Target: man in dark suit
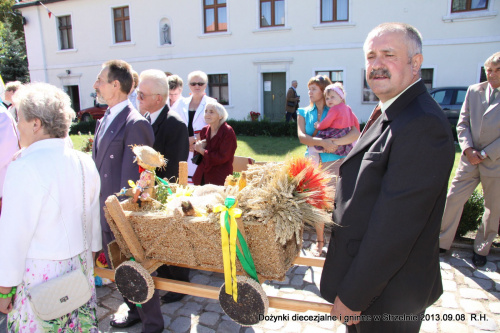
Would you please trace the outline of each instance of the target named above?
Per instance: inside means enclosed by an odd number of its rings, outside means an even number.
[[[165,178],[174,183],[178,177],[180,161],[187,161],[189,150],[189,139],[187,127],[178,114],[171,112],[166,104],[169,96],[169,85],[166,74],[159,70],[152,69],[144,71],[140,74],[138,92],[138,104],[141,114],[145,114],[151,121],[155,136],[153,148],[162,154],[168,161],[165,169],[156,171],[159,177]],[[162,265],[157,271],[159,277],[189,282],[189,269],[182,267]],[[170,303],[178,301],[184,297],[184,294],[172,292],[168,292],[160,299],[165,303]]]
[[[131,65],[121,60],[112,60],[105,63],[94,84],[94,88],[100,103],[106,103],[109,107],[104,117],[97,122],[92,155],[100,175],[101,183],[100,206],[104,207],[107,197],[118,192],[124,187],[128,187],[128,180],[136,181],[140,176],[137,165],[133,163],[134,155],[131,149],[130,145],[153,145],[154,135],[150,124],[130,103],[127,97],[131,89],[133,82]],[[140,308],[125,299],[130,309],[127,318],[122,323],[112,319],[110,325],[114,327],[125,328],[142,321],[143,325],[142,332],[163,332],[163,318],[161,312],[158,291],[154,296]],[[107,262],[110,263],[106,245],[115,238],[106,221],[103,210],[101,208],[101,220],[103,247]]]
[[[297,116],[296,111],[297,111],[300,100],[300,96],[297,95],[296,89],[298,85],[297,81],[293,80],[290,87],[287,92],[285,110],[286,108],[286,121],[287,123],[293,118],[296,122],[297,120]]]
[[[454,160],[454,144],[450,128],[444,113],[428,93],[420,77],[420,67],[423,61],[421,35],[414,27],[401,23],[388,23],[380,25],[370,32],[364,44],[367,82],[380,100],[381,110],[377,107],[355,147],[341,165],[335,200],[334,221],[338,224],[332,236],[321,279],[321,295],[333,304],[331,314],[347,324],[349,332],[418,332],[421,324],[420,316],[442,293],[438,239],[449,176]]]

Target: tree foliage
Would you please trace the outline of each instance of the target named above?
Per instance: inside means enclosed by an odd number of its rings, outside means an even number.
[[[24,37],[24,31],[22,23],[22,17],[20,13],[11,9],[15,1],[13,0],[0,0],[0,20],[1,24],[0,29],[0,73],[5,83],[6,82],[18,80],[24,82],[29,81],[28,63],[26,53],[26,47]]]

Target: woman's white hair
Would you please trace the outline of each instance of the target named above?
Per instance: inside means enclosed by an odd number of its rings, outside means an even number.
[[[209,107],[213,107],[216,111],[222,118],[220,121],[220,124],[222,124],[227,120],[228,116],[228,114],[224,106],[219,103],[215,101],[210,101],[212,100],[208,101],[205,107],[205,110],[209,108]]]
[[[192,78],[197,77],[201,78],[204,82],[206,85],[208,82],[208,77],[206,73],[198,70],[199,71],[194,71],[188,74],[188,83],[190,83]]]
[[[71,101],[69,96],[61,89],[47,83],[32,83],[21,86],[13,97],[13,101],[18,111],[22,113],[24,118],[28,121],[35,119],[40,119],[44,133],[48,134],[51,138],[63,138],[67,136],[72,121],[75,117],[75,113],[71,106]]]

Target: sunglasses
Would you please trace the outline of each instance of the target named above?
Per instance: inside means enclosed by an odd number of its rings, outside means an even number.
[[[190,82],[189,84],[194,87],[195,86],[197,85],[200,86],[200,87],[205,85],[207,83],[201,82]]]

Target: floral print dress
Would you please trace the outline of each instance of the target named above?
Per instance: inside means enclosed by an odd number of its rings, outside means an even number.
[[[84,256],[77,256],[64,260],[56,260],[26,259],[26,266],[23,278],[23,282],[18,286],[13,305],[13,309],[8,316],[8,332],[28,332],[32,333],[45,332],[49,333],[70,332],[98,332],[98,327],[96,311],[97,301],[94,280],[92,253],[89,249]],[[84,260],[87,264],[87,276],[92,289],[92,296],[88,303],[68,314],[56,319],[49,321],[44,321],[36,316],[31,307],[26,288],[30,288],[74,270],[79,269],[83,270]]]

